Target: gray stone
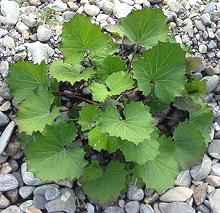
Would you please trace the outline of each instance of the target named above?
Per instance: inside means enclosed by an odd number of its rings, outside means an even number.
[[[22,213],[22,212],[17,206],[13,205],[11,206],[9,206],[9,207],[2,211],[0,212],[3,213]]]
[[[195,203],[197,204],[195,205],[199,205],[201,204],[205,201],[207,194],[207,186],[208,184],[206,183],[202,183],[204,184],[201,184],[195,188],[193,195]]]
[[[21,17],[21,21],[27,26],[30,28],[34,27],[36,23],[35,17],[34,19],[31,15],[32,14],[29,15],[23,14],[19,17]]]
[[[26,162],[22,164],[21,168],[21,172],[22,178],[25,184],[31,186],[36,186],[42,184],[41,180],[39,178],[35,178],[33,173],[29,171],[27,171],[27,164]]]
[[[150,3],[158,3],[162,2],[162,0],[149,0]]]
[[[141,204],[140,207],[140,213],[154,213],[154,211],[150,205],[146,204]]]
[[[5,29],[0,29],[0,38],[1,38],[7,34],[8,34],[8,31]]]
[[[37,36],[38,40],[44,42],[48,41],[51,37],[52,36],[52,32],[48,27],[41,25],[40,25],[37,30]]]
[[[205,25],[201,22],[203,21],[197,20],[195,20],[195,24],[196,28],[200,31],[205,31],[206,30]]]
[[[129,200],[139,201],[143,199],[144,197],[144,193],[143,189],[136,188],[138,187],[134,185],[130,185],[128,189],[127,196]]]
[[[216,189],[218,190],[214,190],[216,191],[210,195],[209,200],[211,209],[213,213],[219,213],[220,211],[220,201],[219,203],[220,199],[220,189]]]
[[[33,206],[34,203],[33,200],[28,200],[19,205],[19,208],[23,211],[25,212],[26,209],[32,206]],[[38,211],[37,213],[39,213]]]
[[[185,201],[190,198],[193,194],[193,190],[189,188],[185,187],[176,187],[172,189],[170,189],[163,194],[159,199],[164,202],[170,202]]]
[[[4,126],[9,123],[9,119],[8,116],[0,111],[0,126]]]
[[[9,174],[3,174],[5,175],[0,174],[0,191],[5,192],[3,191],[8,191],[14,189],[16,189],[18,186],[18,182],[17,180],[13,175]]]
[[[47,202],[47,200],[46,200],[44,195],[42,195],[36,194],[36,196],[35,194],[33,198],[34,204],[34,206],[38,208],[39,209],[45,209],[46,207],[45,206]]]
[[[219,82],[219,77],[216,75],[212,75],[214,76],[206,76],[201,79],[202,80],[207,80],[206,85],[206,93],[209,93],[213,91],[217,86]]]
[[[201,44],[200,46],[199,44],[199,52],[203,54],[206,53],[207,53],[207,46],[205,44]]]
[[[208,13],[204,13],[204,15],[203,13],[201,17],[204,24],[205,25],[210,25],[211,23],[211,17]]]
[[[45,196],[46,200],[51,201],[49,200],[53,200],[59,197],[60,196],[60,192],[59,189],[54,187],[54,188],[47,189],[45,193]]]
[[[130,201],[125,204],[125,209],[126,213],[139,213],[140,205],[138,201]]]
[[[158,201],[159,196],[157,192],[156,192],[151,195],[146,197],[144,200],[145,203],[150,204],[156,201],[157,199]]]
[[[173,0],[169,0],[167,4],[169,7],[171,11],[178,13],[182,10],[184,9],[183,5],[178,2],[179,1]]]
[[[203,159],[201,164],[193,167],[190,171],[190,173],[193,179],[197,181],[200,181],[206,178],[210,172],[211,170],[212,161],[211,160],[207,155],[204,155]]]
[[[111,14],[113,11],[114,4],[110,1],[107,0],[103,2],[102,9],[105,14]]]
[[[211,210],[203,204],[202,204],[198,206],[196,210],[200,211],[202,213],[211,213]]]
[[[206,179],[206,180],[209,184],[210,185],[214,187],[220,187],[220,177],[219,176],[209,175]]]
[[[8,207],[10,205],[10,201],[2,194],[1,193],[0,191],[0,209],[4,209]]]
[[[87,211],[87,213],[95,213],[95,208],[92,204],[88,203],[86,203],[85,207]]]
[[[55,9],[60,12],[64,12],[67,8],[67,4],[66,4],[60,0],[56,0],[52,5],[51,3],[51,7],[57,8]]]
[[[212,166],[211,171],[210,175],[211,174],[212,175],[219,176],[220,178],[220,163],[216,163]]]
[[[45,206],[47,211],[50,212],[64,211],[68,213],[75,213],[76,207],[76,199],[74,191],[70,189],[61,189],[61,197],[60,197],[48,202]]]
[[[189,170],[185,170],[181,172],[180,172],[175,181],[175,185],[178,186],[182,186],[189,187],[191,184],[191,176]]]
[[[70,20],[75,14],[75,12],[71,11],[65,11],[63,14],[65,20]]]
[[[0,4],[1,12],[3,14],[5,23],[9,25],[15,25],[17,23],[19,16],[19,7],[18,3],[17,3],[14,1],[2,0]]]
[[[216,39],[219,41],[220,41],[220,29],[218,29],[215,34]]]
[[[195,213],[195,210],[189,205],[185,203],[181,202],[175,202],[171,203],[160,203],[159,206],[161,212],[164,213]]]
[[[1,74],[4,78],[7,77],[9,68],[9,64],[8,61],[1,61],[0,64],[0,72]],[[3,111],[5,110],[2,110],[0,107],[0,111]]]
[[[213,40],[212,40],[207,44],[209,45],[207,45],[210,50],[211,50],[217,47],[217,43]]]
[[[208,151],[209,155],[217,159],[220,159],[220,140],[213,140],[212,143],[210,143],[208,147]]]
[[[28,26],[23,23],[24,22],[19,21],[16,25],[17,28],[20,33],[21,33],[25,30],[28,30],[29,29]]]
[[[85,4],[84,7],[84,11],[87,15],[92,16],[97,16],[99,14],[100,10],[96,5]]]
[[[20,196],[24,199],[26,199],[31,195],[32,195],[33,192],[35,188],[34,186],[24,186],[20,188],[19,191]]]
[[[216,8],[216,3],[215,2],[211,2],[208,4],[207,5],[204,11],[205,13],[209,13],[214,11],[217,7]]]
[[[104,213],[125,213],[124,209],[120,207],[116,206],[111,206],[107,208],[104,210]]]

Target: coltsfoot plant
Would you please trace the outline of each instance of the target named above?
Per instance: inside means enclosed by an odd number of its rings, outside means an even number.
[[[166,19],[161,10],[145,8],[141,11],[135,11],[127,17],[120,20],[119,25],[107,27],[101,30],[98,26],[92,24],[89,19],[77,13],[69,22],[64,24],[61,49],[65,60],[55,60],[49,65],[43,63],[39,65],[21,61],[11,65],[8,83],[18,108],[16,121],[19,128],[19,137],[26,155],[29,169],[37,176],[43,180],[59,181],[61,179],[80,180],[86,193],[90,200],[103,206],[113,201],[126,187],[131,181],[135,184],[144,184],[159,191],[172,187],[179,170],[188,168],[202,158],[206,146],[209,141],[209,130],[212,120],[212,113],[200,97],[205,93],[205,83],[194,79],[190,69],[193,64],[187,64],[185,53],[183,49],[169,34]]]

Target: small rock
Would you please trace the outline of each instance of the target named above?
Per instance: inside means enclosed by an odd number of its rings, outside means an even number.
[[[199,45],[199,52],[203,54],[206,53],[207,53],[207,46],[203,44]]]
[[[197,181],[200,181],[206,178],[210,172],[211,171],[211,167],[212,163],[210,158],[206,155],[204,155],[203,159],[201,164],[194,167],[190,170],[190,173],[193,179]]]
[[[3,132],[0,137],[0,155],[3,152],[7,145],[10,139],[15,127],[15,122],[13,121],[11,121],[8,125]],[[1,116],[1,111],[0,114]]]
[[[12,175],[10,174],[6,174],[4,175],[0,174],[0,191],[5,192],[3,191],[8,191],[14,189],[16,189],[18,186],[18,182],[16,178]]]
[[[214,193],[210,195],[209,200],[211,209],[213,213],[219,213],[220,211],[220,201],[219,203],[220,199],[220,189],[216,189]]]
[[[178,13],[182,10],[185,8],[181,5],[183,4],[180,4],[178,1],[174,0],[169,0],[167,4],[169,6],[170,10],[176,13]]]
[[[203,13],[201,17],[204,24],[204,25],[208,26],[206,25],[211,25],[211,17],[208,13],[204,13],[204,15]]]
[[[65,20],[69,20],[76,14],[74,12],[70,11],[65,11],[63,14]]]
[[[67,4],[63,2],[60,0],[56,0],[53,4],[49,5],[53,8],[56,8],[56,11],[60,12],[64,12],[67,8]]]
[[[30,4],[30,5],[37,6],[41,5],[41,1],[39,0],[28,0]]]
[[[22,213],[22,212],[17,206],[13,205],[11,206],[9,206],[9,207],[2,211],[0,212],[3,213]]]
[[[162,195],[159,199],[164,202],[170,202],[185,201],[190,198],[193,194],[193,190],[189,188],[185,187],[176,187],[172,189],[170,189]]]
[[[49,200],[53,200],[59,197],[60,196],[60,192],[58,188],[49,188],[51,189],[47,189],[45,193],[45,196],[46,200],[51,201]]]
[[[140,213],[154,213],[154,211],[150,205],[146,204],[141,204],[140,207]]]
[[[200,31],[205,31],[206,30],[205,25],[201,22],[203,21],[197,20],[195,20],[195,24],[196,28]]]
[[[175,185],[177,186],[181,186],[190,187],[191,183],[191,176],[189,170],[185,170],[181,172],[180,172],[175,181]]]
[[[44,42],[48,41],[51,37],[52,36],[52,32],[48,27],[41,25],[40,25],[37,30],[37,36],[38,40]]]
[[[28,30],[29,29],[28,26],[26,26],[23,22],[19,21],[16,25],[17,28],[20,33],[21,33],[25,30]]]
[[[29,207],[25,210],[25,213],[42,213],[42,211],[33,206]]]
[[[140,189],[138,188],[134,185],[130,185],[128,189],[127,196],[129,200],[139,201],[143,199],[144,197],[144,193],[143,189]]]
[[[114,16],[118,17],[116,18],[121,18],[125,17],[130,13],[131,13],[133,7],[129,5],[128,5],[125,3],[119,3],[119,2],[115,4],[113,8],[113,12]]]
[[[125,204],[125,209],[126,213],[139,213],[140,205],[138,201],[130,201]]]
[[[12,204],[17,204],[18,202],[18,198],[19,194],[18,193],[18,189],[12,189],[14,190],[7,191],[5,194],[8,199],[9,199]]]
[[[161,213],[195,213],[195,210],[189,205],[185,203],[181,202],[174,202],[172,203],[160,203],[159,206]]]
[[[104,213],[125,213],[124,209],[120,207],[116,206],[111,206],[107,208],[104,210]]]
[[[201,79],[202,80],[207,80],[206,85],[206,93],[209,93],[213,91],[217,86],[219,82],[219,77],[216,75],[212,75],[214,76],[206,76]]]
[[[45,195],[41,195],[37,194],[36,195],[35,194],[33,198],[34,202],[34,206],[38,208],[39,209],[45,209],[46,207],[45,208],[47,201],[44,196]]]
[[[0,112],[0,126],[4,126],[9,123],[9,119],[7,115],[5,115],[4,113]],[[1,151],[0,152],[1,153]],[[1,150],[1,149],[0,149]]]
[[[9,65],[8,61],[1,61],[0,64],[0,72],[3,77],[6,78],[8,74],[9,69]],[[3,111],[2,109],[1,111]],[[7,111],[6,109],[5,111]]]
[[[159,196],[157,192],[153,193],[151,196],[147,196],[144,200],[145,203],[148,204],[154,203],[157,199],[158,201]]]
[[[24,186],[20,188],[19,191],[20,196],[24,199],[27,199],[31,194],[32,196],[33,190],[34,192],[35,187],[31,186]]]
[[[193,195],[196,205],[200,205],[201,204],[205,201],[207,194],[207,186],[208,184],[206,183],[204,183],[200,185],[195,188]]]
[[[206,179],[206,180],[209,184],[210,185],[214,187],[219,187],[220,185],[220,177],[219,176],[209,175]]]
[[[24,213],[25,211],[28,207],[34,206],[32,205],[34,204],[33,200],[28,200],[24,202],[19,205],[19,207]]]
[[[112,14],[114,5],[113,3],[107,0],[106,0],[103,2],[102,9],[105,14]]]
[[[10,101],[7,101],[0,106],[0,111],[4,112],[9,110],[11,106],[11,105]]]
[[[211,144],[209,144],[208,149],[208,151],[209,155],[217,159],[220,159],[220,140],[213,140]]]
[[[1,193],[0,191],[0,209],[4,209],[8,207],[10,205],[10,201],[2,194]]]
[[[97,16],[99,14],[100,10],[96,5],[85,4],[84,7],[84,11],[87,15],[92,16]]]
[[[95,208],[92,204],[88,203],[86,203],[85,207],[87,211],[87,213],[95,213]]]
[[[15,48],[15,43],[13,38],[9,36],[5,36],[2,40],[2,46],[7,48],[11,48],[11,49]]]
[[[30,16],[29,14],[29,16],[25,14],[23,14],[19,17],[21,17],[21,21],[27,26],[30,28],[33,28],[35,26],[36,22],[35,18]],[[22,31],[23,32],[25,29]]]
[[[212,166],[211,171],[210,175],[211,174],[212,175],[219,176],[220,178],[220,163],[216,163]]]
[[[204,12],[207,13],[213,12],[216,8],[216,3],[214,2],[209,2],[211,3],[207,4]]]

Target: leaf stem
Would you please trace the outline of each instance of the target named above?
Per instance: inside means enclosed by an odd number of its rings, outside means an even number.
[[[134,46],[134,50],[132,56],[128,65],[129,70],[131,70],[133,60],[136,53],[138,49],[138,45],[136,43]]]

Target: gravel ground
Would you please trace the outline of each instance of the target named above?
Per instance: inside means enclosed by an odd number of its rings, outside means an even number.
[[[207,213],[220,213],[220,94],[220,86],[219,82],[220,66],[220,1],[183,0],[180,2],[176,0],[134,0],[102,0],[98,1],[92,0],[83,0],[79,1],[73,0],[42,0],[16,1],[0,0],[0,121],[0,213],[20,213],[63,212],[72,213],[76,212],[135,213],[192,213],[196,212]],[[130,186],[127,193],[123,194],[117,201],[104,209],[88,202],[79,184],[68,181],[61,181],[57,184],[51,183],[43,183],[27,170],[25,159],[18,140],[13,133],[16,127],[14,122],[15,112],[11,98],[5,79],[7,77],[9,64],[22,59],[33,61],[39,63],[44,60],[48,63],[57,58],[62,58],[62,54],[58,48],[60,43],[60,36],[62,32],[62,23],[69,20],[76,13],[83,13],[92,17],[92,22],[103,27],[107,25],[117,23],[118,18],[125,17],[133,10],[139,10],[145,7],[162,7],[165,15],[167,16],[170,29],[175,36],[178,42],[186,45],[192,54],[200,58],[201,63],[195,69],[195,76],[199,79],[207,78],[207,91],[206,100],[213,109],[215,119],[211,129],[209,146],[201,164],[180,173],[176,180],[174,188],[159,194],[153,190],[146,188],[142,189],[135,186]],[[84,209],[79,206],[84,203]]]

